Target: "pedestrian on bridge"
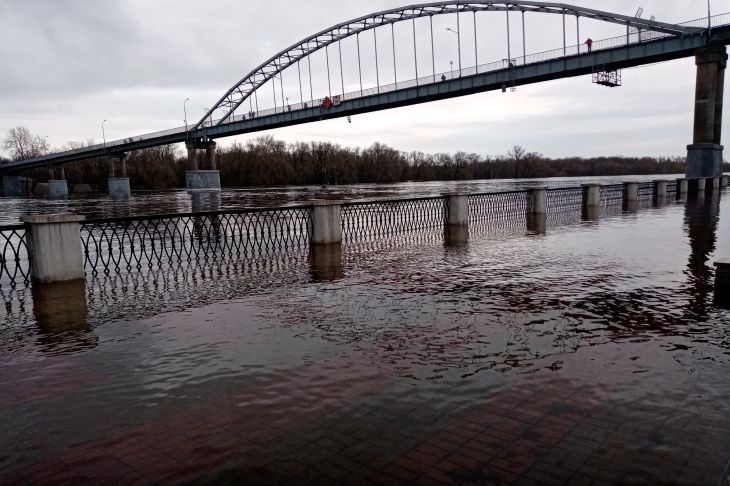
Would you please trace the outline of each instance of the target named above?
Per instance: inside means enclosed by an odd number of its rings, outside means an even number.
[[[590,38],[589,38],[585,41],[585,45],[586,43],[588,49],[588,53],[590,53],[592,52],[592,48],[593,40]]]

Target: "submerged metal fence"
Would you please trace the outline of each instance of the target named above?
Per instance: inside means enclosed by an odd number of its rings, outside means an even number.
[[[285,208],[161,215],[133,218],[117,218],[84,221],[81,226],[81,238],[85,259],[85,271],[95,274],[101,271],[107,274],[114,271],[159,267],[177,263],[226,258],[237,258],[307,246],[309,242],[308,224],[312,209],[308,207]]]
[[[438,197],[410,198],[412,199],[345,203],[341,205],[342,239],[346,242],[352,242],[356,240],[365,240],[382,237],[388,235],[433,228],[441,228],[444,223],[444,218],[447,199],[442,196]]]
[[[30,263],[28,247],[28,234],[25,226],[21,224],[0,227],[0,286],[14,286],[20,283],[28,283],[30,278]]]
[[[249,259],[308,247],[312,240],[313,224],[313,205],[283,207],[100,219],[83,221],[80,225],[80,236],[84,259],[84,270],[87,275],[105,275],[202,263],[224,259]],[[441,238],[450,209],[450,196],[338,203],[343,243],[367,243],[392,239],[401,235],[427,234]],[[525,227],[538,227],[537,221],[525,217],[532,212],[533,196],[531,190],[463,195],[468,202],[468,225],[477,228],[483,235],[485,229],[506,229],[513,231]],[[0,226],[0,287],[12,287],[20,283],[29,283],[31,275],[30,227],[25,225]],[[544,189],[548,225],[574,224],[582,219],[585,187]],[[600,186],[600,203],[602,215],[622,210],[626,187],[622,184]],[[638,187],[639,208],[655,200],[655,183],[640,183]],[[668,183],[666,196],[677,199],[677,184]]]
[[[469,195],[469,224],[503,221],[512,217],[524,215],[530,208],[530,191],[513,191],[511,192],[488,193],[474,194]]]

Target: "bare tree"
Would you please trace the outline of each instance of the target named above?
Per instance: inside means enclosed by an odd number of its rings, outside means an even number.
[[[20,126],[8,130],[3,141],[3,148],[9,152],[13,160],[23,160],[41,156],[48,152],[49,147],[46,138],[39,135],[33,135],[28,128]]]

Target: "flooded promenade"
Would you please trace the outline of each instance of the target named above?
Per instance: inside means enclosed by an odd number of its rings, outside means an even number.
[[[730,312],[713,305],[713,260],[730,256],[730,196],[726,189],[683,201],[641,205],[637,212],[605,207],[593,218],[571,211],[548,215],[545,231],[535,231],[522,219],[503,224],[472,224],[468,241],[450,245],[440,229],[343,242],[341,252],[310,252],[305,247],[262,257],[211,259],[202,264],[131,272],[89,274],[81,285],[65,285],[51,296],[34,286],[0,287],[5,306],[0,334],[0,483],[68,482],[306,484],[662,484],[721,484],[730,472]],[[499,191],[525,188],[501,180],[487,189],[463,184],[223,192],[221,208],[247,198],[259,207],[306,200],[326,191],[335,199],[430,195],[462,189]],[[33,205],[64,204],[100,217],[97,204],[74,199],[63,202],[0,200],[8,224]],[[127,216],[154,206],[157,196],[144,194],[123,206]],[[175,193],[179,205],[164,212],[186,211],[187,195]],[[549,181],[555,187],[579,185],[583,180]]]

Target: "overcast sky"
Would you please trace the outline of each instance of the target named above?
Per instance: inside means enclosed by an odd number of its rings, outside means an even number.
[[[306,2],[287,0],[153,0],[0,0],[0,133],[20,124],[47,138],[52,146],[102,137],[101,124],[105,118],[106,138],[111,140],[183,125],[183,101],[187,98],[188,121],[195,121],[244,75],[282,49],[336,23],[380,10],[409,4],[408,0],[310,0]],[[339,119],[265,132],[287,141],[331,141],[345,145],[365,147],[379,140],[404,151],[447,152],[462,150],[488,155],[505,153],[515,143],[550,156],[641,155],[684,155],[692,133],[695,70],[693,58],[623,71],[624,87],[612,89],[592,85],[588,76],[520,87],[516,92],[493,92],[352,117],[352,123]],[[633,16],[639,6],[662,22],[678,22],[707,16],[706,2],[700,0],[573,0],[574,4]],[[507,58],[504,13],[483,13],[478,16],[480,64]],[[559,16],[534,14],[526,28],[527,54],[562,47]],[[453,20],[444,17],[437,26],[438,72],[457,59],[454,36],[444,28]],[[623,27],[583,22],[580,36],[596,39],[622,34]],[[414,70],[412,39],[395,54],[403,64],[402,78]],[[352,67],[354,56],[344,47],[346,90],[357,89],[357,73]],[[462,54],[464,67],[474,65],[474,48],[465,39]],[[430,58],[421,48],[418,67],[420,75],[431,73]],[[513,49],[522,52],[521,35],[513,17]],[[392,57],[381,59],[383,77],[392,76]],[[418,44],[430,42],[423,23],[418,25]],[[469,19],[462,19],[461,32],[466,38],[474,31]],[[728,3],[712,0],[717,13],[730,10]],[[571,24],[569,44],[576,44],[575,27]],[[286,93],[298,102],[299,90],[293,88]],[[314,75],[320,91],[327,82]],[[729,128],[722,135],[727,146]],[[372,65],[366,53],[362,62]],[[218,141],[225,145],[235,138]]]

